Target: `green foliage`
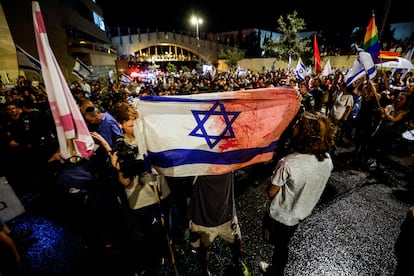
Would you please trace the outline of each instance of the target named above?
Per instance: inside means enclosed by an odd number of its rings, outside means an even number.
[[[171,73],[173,73],[177,72],[177,68],[176,65],[169,62],[166,67],[166,70]]]
[[[303,18],[299,18],[297,12],[293,11],[291,14],[287,14],[286,19],[284,16],[280,16],[277,22],[279,26],[278,30],[281,34],[280,41],[276,41],[275,39],[271,37],[265,42],[262,48],[268,56],[273,56],[283,60],[287,60],[291,54],[292,59],[296,59],[302,56],[307,51],[313,50],[309,47],[311,40],[307,39],[303,39],[299,38],[298,33],[306,29],[306,24]]]
[[[233,69],[237,66],[238,62],[238,61],[242,60],[245,56],[245,52],[242,50],[241,50],[236,46],[234,47],[232,47],[225,50],[221,49],[219,53],[219,58],[227,60],[225,62],[229,67],[229,68]]]

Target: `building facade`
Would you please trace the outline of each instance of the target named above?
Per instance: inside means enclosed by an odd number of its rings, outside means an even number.
[[[77,57],[93,69],[94,75],[105,78],[109,69],[113,70],[117,56],[116,52],[112,47],[107,35],[104,22],[102,9],[92,0],[43,0],[39,2],[51,47],[64,75],[68,82],[78,78],[71,73]],[[2,56],[0,63],[0,71],[7,74],[10,81],[14,82],[20,74],[38,78],[35,73],[27,72],[19,69],[17,59],[16,44],[38,60],[38,54],[33,26],[32,1],[26,0],[0,0],[0,52]]]

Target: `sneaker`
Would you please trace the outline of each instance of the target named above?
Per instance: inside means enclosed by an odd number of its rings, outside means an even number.
[[[240,259],[240,264],[242,271],[242,275],[245,276],[249,276],[251,275],[248,269],[246,264],[241,260]]]
[[[263,261],[260,261],[259,264],[260,271],[263,273],[267,273],[270,267],[270,264],[267,263]]]

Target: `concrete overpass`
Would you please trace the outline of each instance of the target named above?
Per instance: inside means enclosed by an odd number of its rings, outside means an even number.
[[[141,61],[155,62],[160,61],[185,61],[198,60],[208,64],[216,64],[218,60],[218,54],[223,45],[213,41],[201,39],[201,37],[198,41],[196,37],[172,32],[152,32],[140,33],[139,32],[132,34],[122,35],[111,37],[112,47],[115,47],[119,57]]]

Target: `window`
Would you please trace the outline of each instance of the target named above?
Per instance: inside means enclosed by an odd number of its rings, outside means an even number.
[[[106,31],[105,26],[104,20],[100,15],[95,12],[93,12],[94,24],[102,30],[102,31]]]

